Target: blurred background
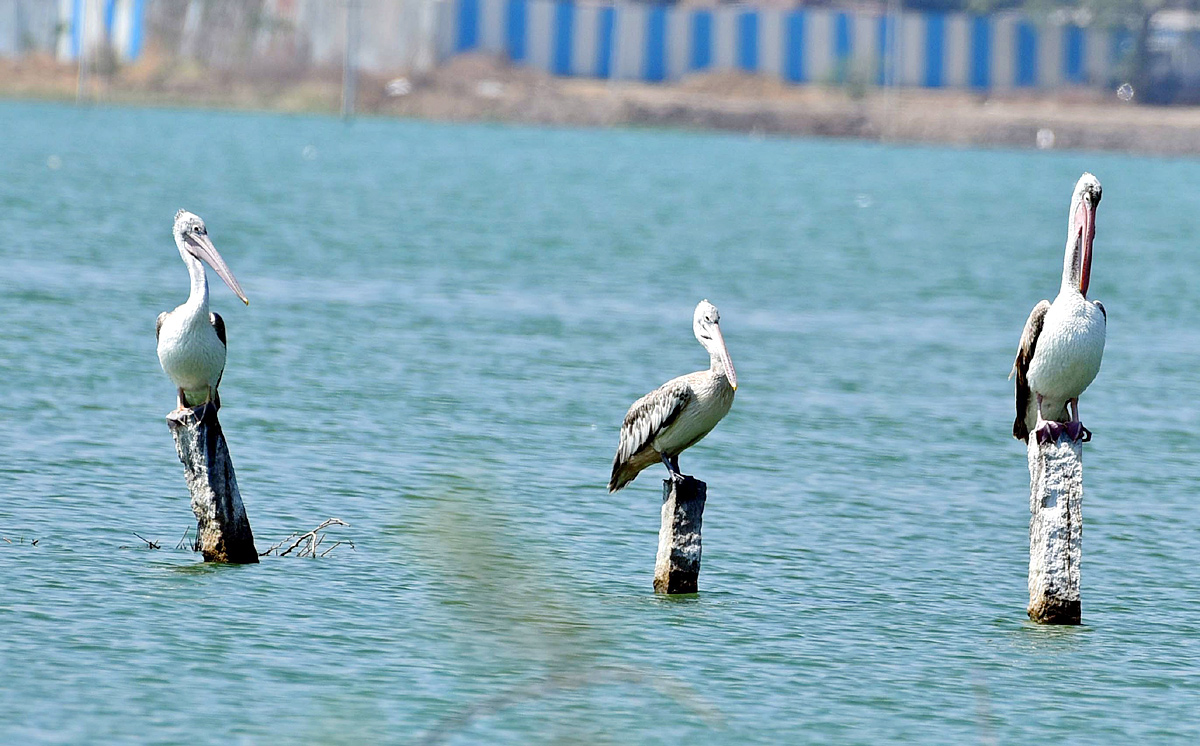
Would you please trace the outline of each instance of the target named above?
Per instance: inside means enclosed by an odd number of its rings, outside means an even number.
[[[1146,111],[1139,104],[1184,106],[1200,103],[1200,26],[1194,0],[890,0],[882,2],[763,0],[753,3],[673,3],[546,0],[0,0],[0,91],[2,95],[248,107],[300,111],[366,112],[449,119],[596,125],[663,124],[736,130],[1035,147],[1097,147],[1155,152],[1197,152],[1196,116],[1186,110]]]

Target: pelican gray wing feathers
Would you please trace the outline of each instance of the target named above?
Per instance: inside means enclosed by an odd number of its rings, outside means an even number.
[[[1027,320],[1020,340],[1010,379],[1016,376],[1016,417],[1013,428],[1014,437],[1023,441],[1027,440],[1030,427],[1028,420],[1031,414],[1037,416],[1027,379],[1028,368],[1036,349],[1037,339],[1041,332],[1045,315],[1052,305],[1049,301],[1043,299],[1035,306]]]
[[[612,473],[608,487],[610,493],[618,490],[634,479],[639,472],[661,459],[660,455],[653,447],[654,438],[666,428],[672,425],[693,398],[692,390],[687,380],[688,376],[674,379],[636,401],[625,416],[620,434],[618,449],[613,462]]]

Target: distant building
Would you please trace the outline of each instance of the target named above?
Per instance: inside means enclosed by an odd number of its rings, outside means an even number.
[[[553,0],[449,0],[439,49],[443,56],[479,49],[506,54],[513,60],[554,74],[660,82],[708,71],[739,71],[775,77],[791,83],[846,83],[996,91],[1110,84],[1118,76],[1130,36],[1127,30],[1080,26],[1064,18],[1040,23],[1013,11],[980,16],[935,11],[887,13],[882,3],[784,7],[772,3],[705,5],[695,2],[680,4],[557,2]]]

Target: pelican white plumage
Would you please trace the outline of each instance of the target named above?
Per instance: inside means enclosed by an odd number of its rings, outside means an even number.
[[[1084,173],[1076,184],[1071,203],[1064,265],[1060,290],[1053,303],[1043,299],[1035,306],[1025,325],[1010,378],[1016,376],[1016,417],[1013,429],[1014,437],[1027,442],[1032,431],[1040,442],[1053,441],[1064,428],[1072,440],[1090,440],[1091,434],[1078,419],[1078,398],[1094,379],[1100,368],[1106,336],[1106,312],[1100,301],[1089,301],[1086,296],[1090,280],[1096,212],[1102,194],[1101,183],[1091,173]]]
[[[239,298],[248,305],[248,300],[234,276],[210,240],[203,219],[181,208],[175,216],[174,237],[180,254],[188,269],[191,281],[191,290],[187,301],[172,311],[159,314],[156,326],[157,352],[163,369],[177,387],[179,408],[211,405],[214,410],[220,406],[218,390],[226,360],[226,335],[224,321],[218,314],[209,312],[209,288],[202,260],[208,263]]]
[[[695,308],[693,326],[695,336],[710,354],[710,368],[673,379],[635,402],[625,416],[608,486],[609,492],[615,492],[629,483],[643,470],[661,460],[666,466],[673,480],[682,480],[678,462],[679,454],[706,436],[728,412],[732,404],[737,386],[736,374],[720,329],[718,308],[704,299]]]

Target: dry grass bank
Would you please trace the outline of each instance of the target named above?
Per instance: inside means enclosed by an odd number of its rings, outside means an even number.
[[[818,86],[792,87],[761,76],[724,73],[697,75],[672,86],[557,78],[486,55],[465,55],[427,74],[408,76],[361,75],[357,110],[370,114],[462,121],[493,121],[594,126],[665,126],[777,134],[989,146],[1038,147],[1112,150],[1156,154],[1200,154],[1200,108],[1145,107],[1121,102],[1115,95],[1081,92],[1064,97],[1015,96],[986,98],[957,92],[920,91],[886,92],[870,90],[855,98],[842,89]],[[341,100],[340,71],[262,69],[237,73],[207,69],[150,51],[135,65],[91,77],[88,96],[108,102],[300,111],[337,111]],[[76,93],[76,68],[37,56],[18,61],[0,60],[0,96],[73,100]]]

